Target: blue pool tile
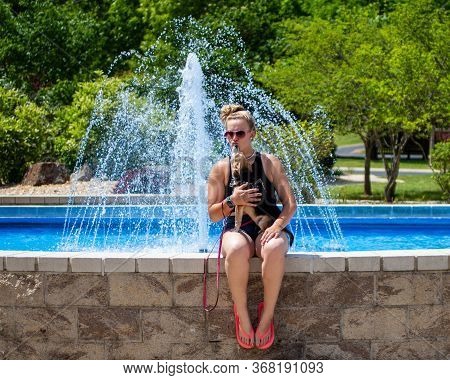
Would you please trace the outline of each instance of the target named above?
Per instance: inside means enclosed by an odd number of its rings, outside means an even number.
[[[430,205],[430,211],[432,216],[435,217],[446,217],[450,216],[450,205]]]
[[[394,217],[406,217],[413,216],[413,209],[411,205],[403,205],[399,206],[395,205],[397,206],[392,206],[391,212],[391,216]]]
[[[415,206],[412,208],[412,212],[414,216],[421,217],[429,217],[433,216],[432,213],[432,207],[429,205],[422,205],[420,206]],[[450,210],[448,210],[447,213],[448,216],[450,211]]]

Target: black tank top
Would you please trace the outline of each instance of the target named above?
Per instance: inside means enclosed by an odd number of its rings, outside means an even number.
[[[260,152],[256,152],[255,160],[251,166],[251,170],[246,173],[247,176],[240,179],[244,182],[248,182],[249,188],[258,186],[262,195],[261,201],[256,207],[257,213],[268,215],[275,219],[280,215],[281,211],[277,205],[277,197],[275,188],[272,183],[267,177],[264,171]],[[232,178],[231,171],[231,159],[229,159],[229,174],[228,183],[225,189],[225,196],[231,196],[234,187],[230,186]]]

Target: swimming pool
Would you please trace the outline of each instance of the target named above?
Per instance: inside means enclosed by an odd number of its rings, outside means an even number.
[[[64,223],[65,207],[0,207],[0,241],[6,242],[5,231],[10,228],[23,231],[8,240],[13,244],[31,239],[27,244],[30,250],[0,250],[0,290],[4,296],[4,326],[9,327],[30,320],[37,329],[35,335],[57,344],[56,351],[49,352],[41,345],[30,345],[29,335],[19,336],[18,344],[24,347],[21,358],[62,357],[61,348],[72,350],[78,359],[85,341],[103,348],[107,339],[113,339],[126,351],[119,351],[128,359],[138,352],[140,356],[159,355],[159,347],[165,336],[170,338],[174,354],[181,343],[191,353],[194,335],[180,334],[172,327],[193,325],[198,346],[205,346],[205,337],[214,337],[214,349],[206,349],[217,357],[217,344],[230,340],[225,332],[217,338],[217,331],[229,331],[229,318],[206,318],[200,307],[202,300],[202,281],[207,254],[153,251],[88,252],[36,251],[40,242],[55,239],[57,235],[44,236],[54,225],[56,230]],[[348,358],[349,352],[357,358],[383,358],[398,355],[402,358],[446,358],[449,351],[444,339],[448,324],[450,250],[447,235],[450,206],[336,206],[336,210],[345,237],[361,225],[381,239],[383,250],[362,251],[332,252],[290,252],[285,263],[285,277],[280,293],[279,314],[283,323],[278,330],[283,344],[295,342],[307,336],[310,346],[323,347],[326,340],[330,352],[337,353],[337,358]],[[424,232],[430,237],[427,246],[437,240],[447,249],[405,249],[387,250],[393,235],[381,237],[375,228],[380,219],[391,233],[399,226],[409,231]],[[214,300],[217,268],[224,272],[224,260],[217,261],[213,255],[207,263],[209,299]],[[223,273],[219,294],[219,316],[230,312],[232,303]],[[62,315],[55,328],[41,329],[38,322],[56,314]],[[251,282],[261,273],[261,260],[253,257],[250,261]],[[261,287],[251,286],[256,300],[263,296]],[[319,206],[308,206],[312,218],[319,215]],[[432,344],[423,339],[411,340],[411,335],[420,337],[425,331]],[[317,352],[308,358],[321,358],[322,348]],[[33,238],[24,236],[24,231],[35,231]],[[0,346],[10,342],[0,337]],[[442,232],[433,236],[436,227]],[[155,326],[160,333],[155,336]],[[134,340],[132,349],[128,343]]]
[[[336,250],[359,251],[409,250],[426,249],[450,249],[450,206],[442,205],[361,206],[349,205],[339,205],[334,207],[345,239],[345,247],[330,247],[328,242],[320,233],[324,228],[324,221],[320,217],[320,206],[300,206],[308,208],[309,222],[317,231],[312,251],[332,251]],[[0,250],[9,251],[61,251],[60,243],[67,211],[67,206],[1,206],[0,211]],[[142,229],[136,228],[137,219],[132,217],[125,223],[108,220],[108,233],[96,232],[87,239],[94,243],[87,248],[98,250],[105,250],[120,246],[130,248],[129,241],[133,238],[133,249],[138,251],[151,245],[155,246],[173,243],[176,239],[167,229],[163,230],[157,219],[151,226]],[[291,225],[297,230],[295,244],[290,251],[297,252],[304,252],[307,245],[298,231],[299,220],[294,218]],[[209,225],[208,250],[213,250],[221,230],[221,223]],[[193,237],[186,237],[182,243],[184,250],[189,252],[189,243],[185,240]],[[154,237],[161,235],[165,242],[155,242]],[[189,220],[179,218],[176,223],[189,223]],[[132,211],[137,214],[141,211],[137,205]]]

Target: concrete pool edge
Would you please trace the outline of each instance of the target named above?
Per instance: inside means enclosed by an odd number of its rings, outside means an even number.
[[[204,263],[207,253],[189,253],[133,252],[51,252],[29,251],[0,251],[0,271],[27,272],[92,273],[176,273],[203,273]],[[421,271],[446,271],[450,269],[450,249],[421,249],[417,250],[367,251],[335,252],[289,252],[286,259],[286,273],[362,272]],[[217,264],[216,253],[212,253],[209,258],[208,273],[215,273]],[[260,258],[251,258],[251,272],[260,272]],[[223,272],[224,262],[221,258],[221,272]]]

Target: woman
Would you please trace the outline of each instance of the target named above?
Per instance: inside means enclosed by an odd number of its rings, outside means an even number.
[[[274,341],[273,316],[284,273],[285,255],[293,241],[293,235],[288,226],[290,221],[296,210],[296,201],[280,160],[273,155],[256,152],[251,144],[256,134],[255,122],[251,113],[239,105],[226,105],[221,110],[221,120],[225,127],[225,137],[231,146],[237,145],[239,149],[245,156],[251,168],[248,183],[262,182],[262,187],[251,187],[246,184],[231,188],[230,161],[229,156],[215,164],[210,173],[208,184],[208,210],[211,220],[215,222],[226,218],[225,231],[222,238],[222,254],[225,259],[225,268],[234,305],[234,309],[237,341],[243,348],[251,348],[255,346],[261,349],[268,349]],[[249,259],[256,255],[262,259],[262,279],[264,290],[264,301],[258,305],[258,325],[254,331],[250,319],[247,304],[247,287],[249,275]],[[272,217],[273,223],[264,231],[259,231],[258,226],[245,214],[239,232],[234,231],[234,205],[243,205],[256,207],[257,213],[264,213]],[[275,191],[283,206],[281,211],[276,205],[277,201]]]

